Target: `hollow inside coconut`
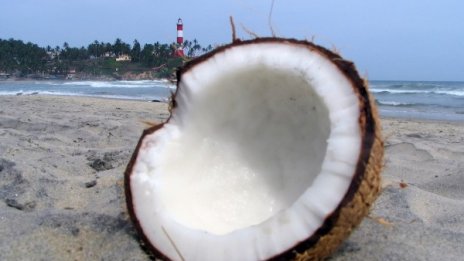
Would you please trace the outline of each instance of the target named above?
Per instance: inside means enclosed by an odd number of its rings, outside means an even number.
[[[163,126],[147,132],[141,140],[130,172],[129,183],[131,205],[139,227],[149,244],[165,258],[175,260],[264,260],[280,255],[311,237],[327,222],[327,218],[339,207],[353,181],[360,158],[363,132],[360,128],[360,100],[349,78],[321,52],[307,46],[277,42],[246,44],[224,49],[184,70],[180,77],[171,117]]]

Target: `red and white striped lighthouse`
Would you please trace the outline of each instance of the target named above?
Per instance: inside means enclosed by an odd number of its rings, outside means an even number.
[[[175,52],[175,55],[181,57],[185,56],[184,55],[183,48],[183,41],[184,43],[183,36],[183,23],[181,18],[179,18],[177,24],[177,42],[178,46]]]

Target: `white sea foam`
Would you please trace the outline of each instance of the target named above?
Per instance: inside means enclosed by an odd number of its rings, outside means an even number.
[[[0,91],[0,96],[17,96],[22,95],[26,96],[35,95],[44,95],[65,96],[88,97],[110,98],[113,99],[136,100],[144,100],[149,101],[156,100],[162,102],[168,102],[169,99],[167,97],[151,96],[146,96],[140,97],[125,95],[112,95],[92,94],[82,93],[70,92],[54,91],[32,90],[25,91],[21,90],[16,91]]]
[[[435,93],[442,94],[458,96],[464,97],[464,90],[448,90],[446,91],[434,91]]]
[[[20,90],[16,90],[14,91],[0,91],[0,95],[2,96],[21,95],[39,95],[37,94],[44,95],[50,95],[69,96],[81,96],[83,95],[78,93],[64,92],[53,91],[35,90],[26,90],[28,91]]]
[[[400,90],[396,89],[380,88],[371,88],[370,91],[374,93],[385,93],[400,94],[417,93],[430,93],[430,91],[420,90]]]
[[[137,81],[71,81],[59,83],[54,83],[54,85],[78,86],[82,86],[98,88],[149,88],[156,87],[175,88],[175,86],[167,81],[161,80],[141,80]]]
[[[447,95],[460,96],[464,96],[464,90],[416,90],[408,90],[390,89],[382,88],[384,89],[377,88],[374,88],[370,89],[372,93],[380,93],[401,94],[440,94]]]
[[[110,81],[78,80],[80,81],[46,80],[47,81],[0,81],[0,95],[32,95],[36,94],[45,95],[77,96],[98,97],[121,99],[127,99],[144,100],[149,101],[154,100],[167,101],[171,95],[175,90],[176,86],[167,80]],[[419,82],[383,82],[373,81],[370,90],[374,95],[380,108],[384,110],[397,111],[401,110],[414,111],[424,110],[430,112],[432,112],[438,109],[445,113],[455,114],[459,112],[461,116],[464,105],[464,82],[445,82],[441,83]]]
[[[385,101],[379,100],[377,101],[380,105],[397,106],[411,106],[414,104],[408,103],[399,102],[393,101]]]

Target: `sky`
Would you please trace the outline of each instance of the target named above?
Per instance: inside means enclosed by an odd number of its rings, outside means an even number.
[[[157,42],[170,43],[175,41],[177,18],[183,18],[185,39],[191,40],[196,39],[204,46],[229,43],[232,37],[229,16],[234,16],[238,37],[245,39],[254,38],[245,31],[251,31],[260,36],[272,36],[272,29],[277,36],[281,37],[311,40],[330,49],[335,48],[344,58],[354,61],[361,75],[366,76],[371,80],[464,81],[464,1],[460,0],[310,0],[275,0],[270,18],[272,0],[175,0],[0,0],[0,39],[12,38],[36,43],[40,46],[62,46],[65,41],[75,47],[86,46],[95,40],[113,42],[117,37],[130,44],[136,38],[141,44]]]

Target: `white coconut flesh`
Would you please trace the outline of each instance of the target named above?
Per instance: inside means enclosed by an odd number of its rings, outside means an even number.
[[[351,83],[341,71],[321,53],[304,46],[276,42],[244,45],[231,47],[192,67],[182,75],[176,99],[177,104],[168,122],[160,129],[143,138],[130,178],[130,186],[134,211],[143,233],[157,250],[172,260],[261,260],[273,257],[310,237],[337,207],[347,192],[353,178],[361,149],[361,133],[359,125],[359,102]]]

